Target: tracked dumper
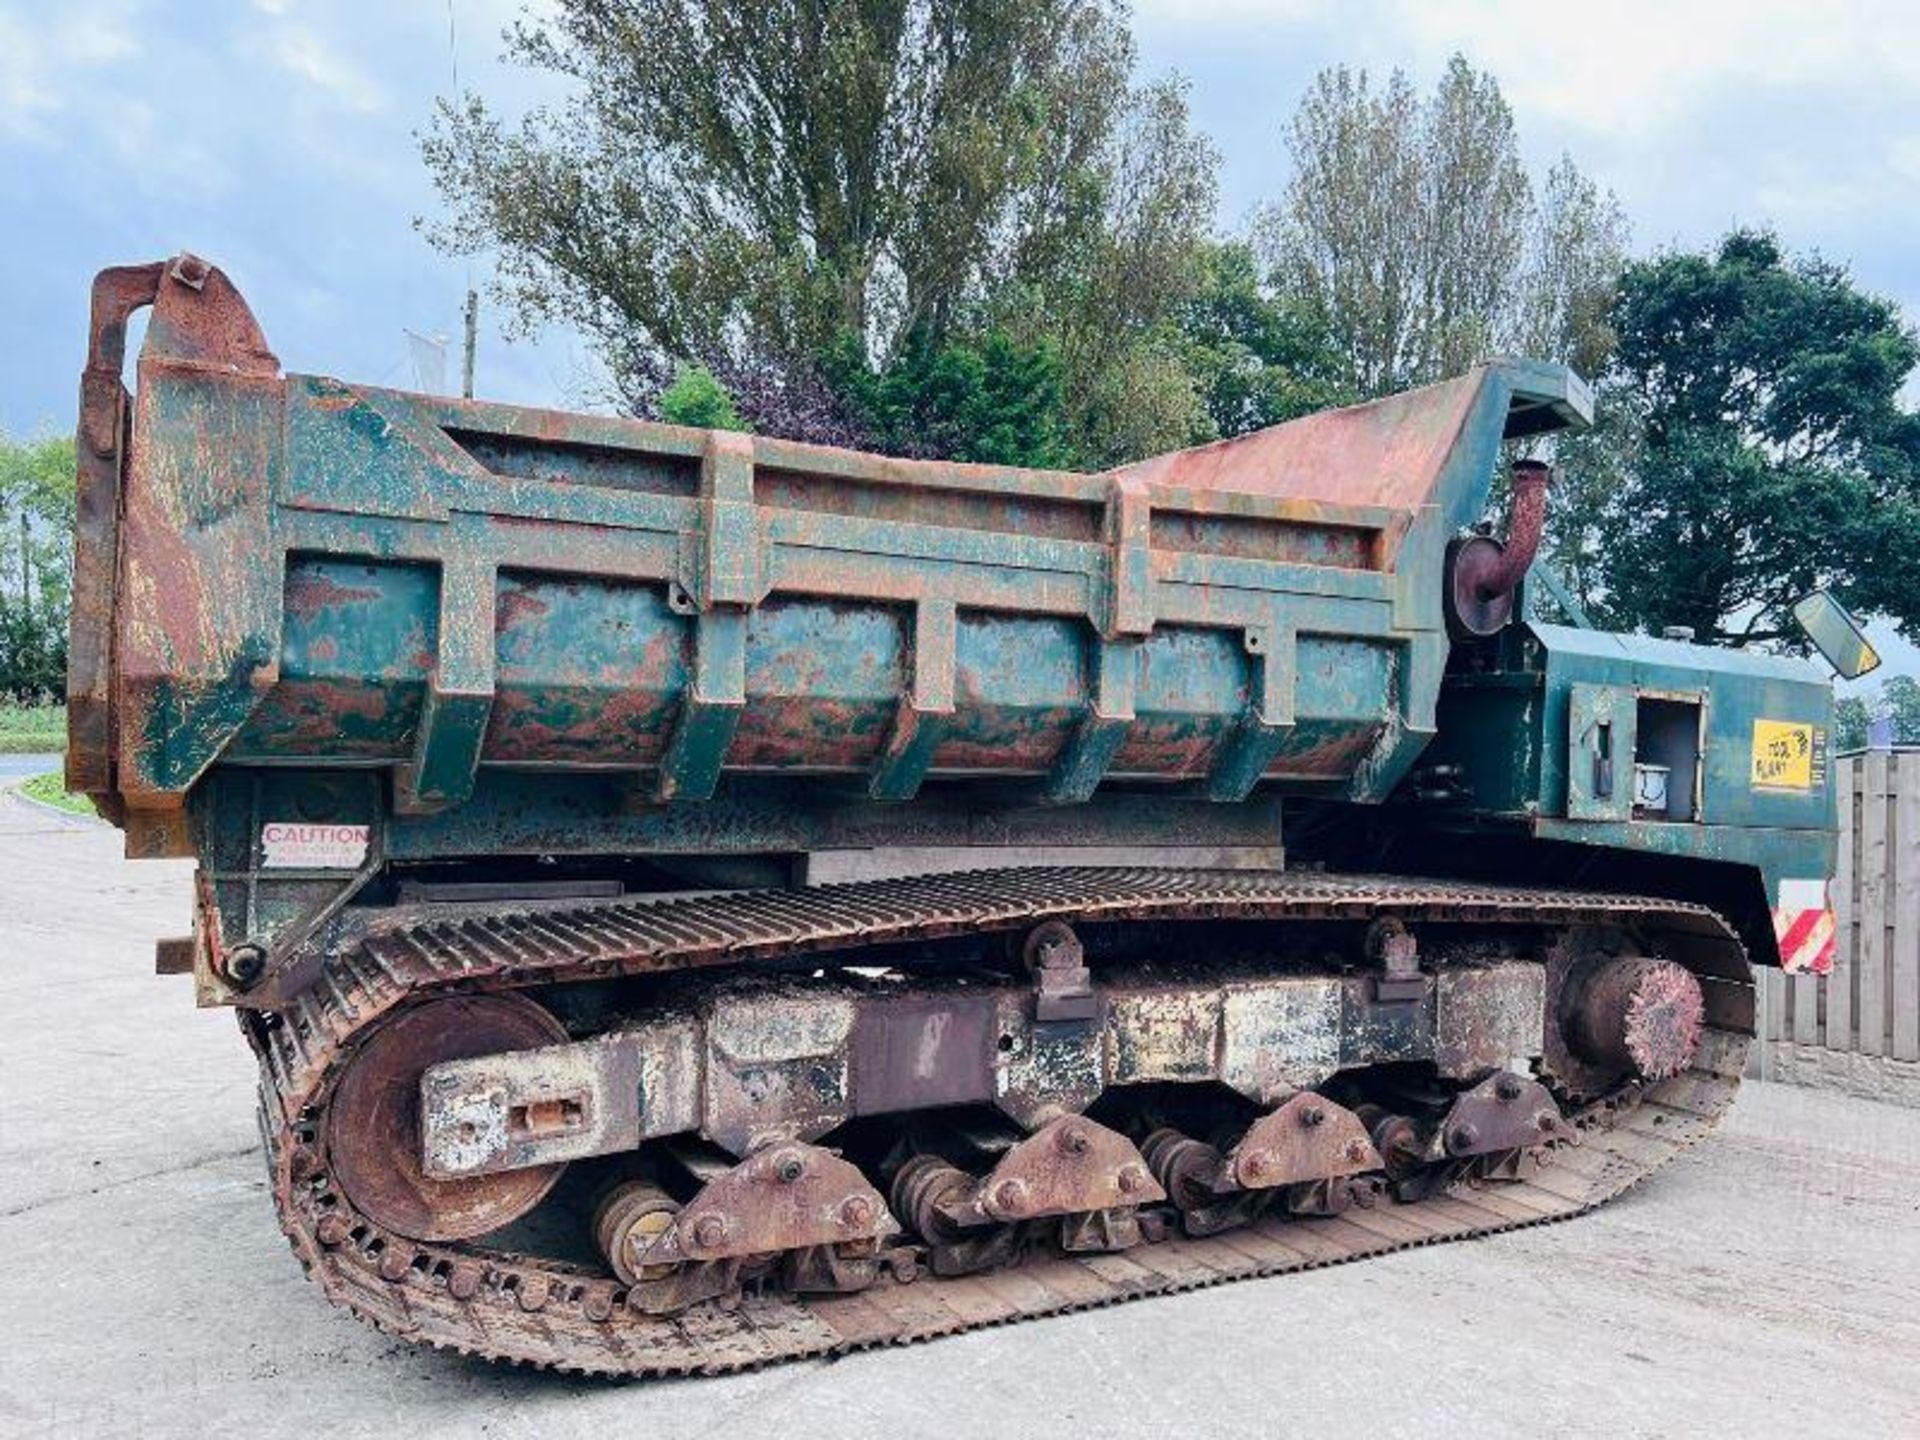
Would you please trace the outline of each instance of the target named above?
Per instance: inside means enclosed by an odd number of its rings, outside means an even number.
[[[190,974],[201,1004],[234,1007],[260,1066],[260,1118],[281,1226],[324,1295],[390,1334],[504,1360],[616,1374],[728,1371],[1327,1264],[1574,1215],[1617,1195],[1707,1132],[1733,1096],[1754,1019],[1752,965],[1817,965],[1830,941],[1830,686],[1806,664],[1540,622],[1527,598],[1550,472],[1523,461],[1502,526],[1480,525],[1504,443],[1586,422],[1588,392],[1561,366],[1502,360],[1438,385],[1094,476],[897,460],[744,435],[438,398],[285,373],[223,272],[187,256],[99,276],[83,395],[67,773],[142,855],[196,858],[192,938],[160,942],[158,969]],[[120,380],[129,315],[150,305],[133,393]]]

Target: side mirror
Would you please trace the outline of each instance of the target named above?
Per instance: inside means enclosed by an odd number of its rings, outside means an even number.
[[[1841,678],[1852,680],[1870,672],[1880,666],[1881,660],[1855,619],[1827,590],[1810,592],[1792,606],[1792,615],[1810,640]]]

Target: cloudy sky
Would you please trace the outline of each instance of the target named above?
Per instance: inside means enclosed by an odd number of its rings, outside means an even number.
[[[191,248],[229,268],[252,300],[283,361],[294,368],[404,384],[413,379],[403,330],[454,332],[466,269],[428,250],[412,223],[434,203],[412,139],[454,77],[513,106],[540,95],[539,81],[498,63],[500,31],[522,0],[0,0],[0,424],[15,432],[67,423],[82,346],[87,282],[94,268]],[[1574,8],[1489,0],[1426,4],[1378,0],[1139,0],[1135,18],[1144,72],[1180,71],[1192,80],[1194,111],[1225,155],[1223,222],[1232,226],[1285,181],[1277,133],[1313,71],[1332,62],[1408,70],[1424,86],[1456,49],[1500,78],[1530,157],[1544,165],[1563,149],[1623,199],[1641,248],[1704,244],[1735,223],[1771,223],[1789,242],[1850,263],[1863,284],[1920,308],[1920,9],[1893,4],[1615,3]],[[541,403],[577,399],[591,374],[588,357],[564,335],[512,348],[484,328],[479,371],[483,394]]]
[[[513,107],[541,96],[540,81],[498,63],[499,33],[521,0],[7,0],[0,3],[0,426],[16,433],[69,425],[83,346],[87,284],[95,268],[194,249],[233,273],[288,367],[405,385],[414,379],[404,332],[455,333],[467,269],[429,250],[413,224],[434,202],[412,138],[455,79]],[[1817,249],[1920,316],[1920,6],[1870,3],[1613,3],[1570,7],[1509,0],[1137,0],[1135,26],[1145,74],[1177,70],[1191,79],[1194,111],[1225,156],[1222,224],[1234,226],[1285,182],[1278,132],[1314,70],[1333,63],[1406,70],[1425,88],[1456,49],[1500,79],[1530,159],[1542,168],[1563,150],[1623,200],[1641,250],[1707,244],[1734,224],[1771,224],[1792,247]],[[484,396],[537,403],[577,402],[591,381],[590,358],[566,335],[511,347],[483,324],[478,385]]]

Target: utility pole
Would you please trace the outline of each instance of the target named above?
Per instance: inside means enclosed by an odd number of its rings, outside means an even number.
[[[465,324],[462,393],[464,398],[471,399],[474,394],[474,377],[477,330],[477,292],[471,288],[467,292],[464,318]]]

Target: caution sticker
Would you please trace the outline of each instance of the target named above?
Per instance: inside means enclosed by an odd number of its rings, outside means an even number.
[[[1825,780],[1825,730],[1807,723],[1759,719],[1754,722],[1751,755],[1751,784],[1757,788],[1808,791]]]
[[[262,868],[331,869],[356,870],[367,856],[371,829],[368,825],[294,823],[280,822],[264,824],[261,832]]]

